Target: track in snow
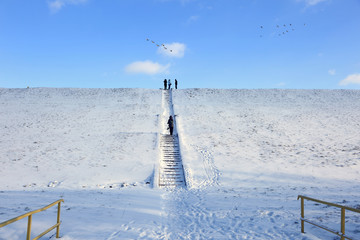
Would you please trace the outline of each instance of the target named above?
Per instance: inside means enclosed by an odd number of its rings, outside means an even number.
[[[180,151],[178,137],[176,127],[176,122],[173,109],[171,91],[167,90],[163,90],[162,99],[162,105],[164,109],[162,119],[164,120],[162,123],[163,132],[160,137],[160,147],[161,155],[159,171],[159,187],[169,188],[182,187],[186,187],[186,183]],[[167,126],[167,122],[170,115],[172,115],[174,119],[174,131],[172,136],[166,131]]]

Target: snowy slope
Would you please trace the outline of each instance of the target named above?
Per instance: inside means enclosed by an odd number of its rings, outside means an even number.
[[[25,186],[30,187],[45,187],[53,183],[63,188],[75,188],[103,186],[113,184],[142,182],[152,174],[157,158],[157,130],[158,114],[161,110],[161,92],[153,90],[110,89],[105,90],[93,89],[43,89],[4,89],[0,91],[1,106],[0,110],[1,132],[1,170],[0,186],[4,189],[21,189]]]
[[[253,183],[252,179],[278,182],[280,176],[289,176],[296,181],[304,177],[310,178],[314,177],[322,179],[360,181],[359,167],[360,147],[360,122],[360,91],[290,90],[232,90],[190,89],[174,93],[175,111],[185,144],[189,148],[190,154],[197,151],[204,159],[211,153],[221,176],[207,176],[215,183],[220,182],[227,185],[243,185],[245,180]]]
[[[168,116],[161,90],[137,89],[0,89],[0,222],[45,205],[60,198],[64,198],[61,233],[64,239],[333,239],[333,235],[306,225],[306,235],[300,234],[299,217],[299,203],[295,198],[301,194],[354,207],[360,207],[360,123],[360,91],[344,90],[238,90],[198,89],[174,90],[172,95],[182,157],[188,186],[187,190],[166,191],[157,188],[153,180],[159,163],[159,134],[167,131],[164,125]],[[334,228],[338,228],[339,214],[335,209],[319,208],[309,212],[315,219]],[[0,229],[0,239],[24,239],[27,222],[22,222]],[[347,233],[360,239],[360,216],[355,215],[347,220]],[[57,217],[44,215],[34,225],[34,233],[44,230],[44,223]],[[317,208],[312,203],[307,208]]]

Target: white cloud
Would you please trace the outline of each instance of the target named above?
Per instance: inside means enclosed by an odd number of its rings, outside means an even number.
[[[195,2],[197,0],[156,0],[154,1],[161,2],[178,2],[182,4],[183,5],[184,5],[191,2]]]
[[[321,2],[328,1],[326,0],[306,0],[307,5],[315,5]]]
[[[196,15],[189,17],[187,21],[188,24],[195,22],[199,19],[199,16],[194,16]]]
[[[194,1],[192,0],[180,0],[181,4],[184,5],[188,3]]]
[[[299,2],[305,2],[307,6],[314,6],[322,2],[328,1],[330,0],[296,0]]]
[[[59,11],[64,7],[67,5],[75,5],[85,3],[89,0],[51,0],[53,1],[48,1],[48,6],[49,8],[52,13],[55,13]]]
[[[63,0],[54,0],[56,1],[48,2],[48,5],[51,11],[52,12],[54,13],[60,10],[65,4]]]
[[[339,82],[340,87],[341,86],[345,86],[351,84],[360,84],[360,74],[353,74],[346,77],[346,78]]]
[[[168,44],[164,44],[167,49],[164,49],[166,48],[160,46],[158,49],[158,53],[165,56],[172,57],[180,58],[184,57],[186,46],[185,44],[181,43],[173,42],[175,43]]]
[[[331,75],[335,75],[336,74],[336,70],[335,69],[331,69],[327,72]]]
[[[153,75],[161,73],[167,73],[170,67],[170,64],[164,65],[162,65],[156,62],[153,62],[149,60],[145,61],[140,61],[134,62],[130,64],[125,67],[125,71],[128,73],[140,73],[144,74]]]

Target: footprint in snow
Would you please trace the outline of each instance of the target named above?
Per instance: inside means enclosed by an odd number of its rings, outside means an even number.
[[[50,181],[47,186],[49,187],[53,187],[52,188],[59,186],[57,185],[60,185],[60,182],[59,182],[55,180],[56,181]]]

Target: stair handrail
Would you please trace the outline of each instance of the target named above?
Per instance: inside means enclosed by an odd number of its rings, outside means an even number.
[[[301,195],[298,195],[298,200],[301,199],[301,219],[300,217],[301,223],[301,232],[305,234],[304,227],[304,223],[306,222],[315,226],[323,229],[336,235],[341,237],[341,240],[349,239],[349,240],[353,239],[346,235],[345,234],[345,210],[348,210],[354,212],[360,213],[360,210],[346,206],[341,205],[324,201],[309,197]],[[339,208],[341,209],[341,224],[340,228],[341,228],[340,232],[326,227],[317,223],[315,223],[305,218],[304,213],[305,215],[304,204],[304,199],[322,204]]]
[[[63,198],[58,200],[42,208],[26,213],[17,217],[11,219],[4,222],[0,223],[0,228],[1,228],[26,217],[28,217],[27,235],[26,240],[30,240],[31,238],[31,232],[32,216],[33,214],[38,213],[44,211],[53,206],[57,204],[58,204],[57,219],[57,223],[51,227],[46,230],[32,240],[36,240],[40,238],[52,230],[56,228],[56,238],[59,238],[60,225],[61,223],[60,218],[60,214],[61,202],[64,202]]]

